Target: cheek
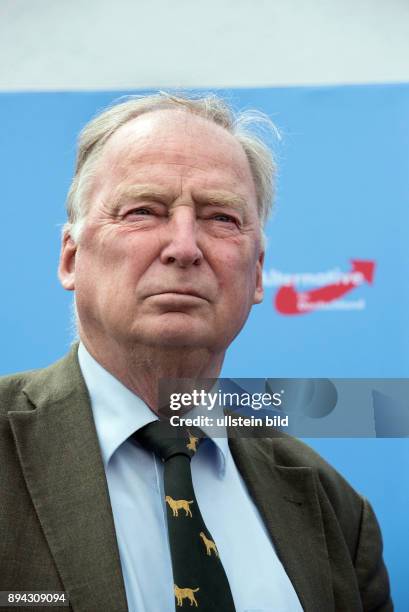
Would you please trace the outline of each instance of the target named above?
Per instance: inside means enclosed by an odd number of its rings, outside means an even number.
[[[239,321],[244,322],[253,305],[256,282],[256,276],[255,263],[252,267],[249,262],[245,263],[239,259],[232,258],[228,261],[225,260],[225,265],[222,272],[219,275],[219,289],[220,305],[222,310],[226,312],[231,322],[235,324]]]
[[[110,270],[120,272],[123,267],[123,263],[129,260],[134,252],[130,245],[129,237],[117,235],[119,233],[112,230],[115,228],[101,228],[99,232],[90,230],[84,237],[83,242],[84,245],[80,251],[80,264],[82,269],[86,272],[87,268],[91,271],[108,274]]]
[[[140,281],[157,256],[157,242],[152,236],[137,234],[126,229],[117,228],[113,231],[105,231],[87,242],[87,246],[80,255],[78,272],[79,278],[78,289],[86,291],[89,299],[94,300],[94,295],[98,302],[109,300],[113,303],[122,303],[121,308],[126,308],[126,303],[133,304],[133,296]]]
[[[77,299],[85,298],[94,302],[101,293],[106,293],[113,284],[118,281],[124,269],[118,264],[119,260],[119,254],[116,249],[110,249],[104,248],[104,245],[89,241],[86,246],[79,252],[76,263],[76,283]]]
[[[256,278],[257,260],[257,256],[254,249],[245,248],[241,244],[239,248],[227,248],[220,250],[217,256],[212,259],[216,264],[219,272],[219,276],[228,287],[229,283],[233,288],[253,286]]]

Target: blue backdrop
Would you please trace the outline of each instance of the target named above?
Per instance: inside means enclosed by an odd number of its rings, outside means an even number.
[[[284,88],[223,91],[238,108],[257,108],[271,115],[281,132],[281,141],[270,139],[279,165],[277,210],[268,227],[268,249],[265,268],[266,295],[263,304],[255,307],[245,328],[228,352],[222,375],[229,377],[409,377],[409,252],[408,241],[409,213],[409,85],[314,88]],[[3,335],[0,373],[45,366],[66,352],[71,339],[69,306],[72,297],[60,288],[56,275],[60,227],[64,220],[64,202],[73,167],[76,135],[87,120],[124,92],[46,94],[0,94],[2,121],[0,156],[2,172],[3,221],[1,231],[3,293],[0,305]],[[389,568],[397,611],[409,611],[409,526],[409,439],[324,439],[308,441],[350,480],[351,484],[372,501],[380,521],[385,540],[385,558]],[[290,282],[292,301],[284,298],[282,286]],[[291,309],[301,313],[286,314]]]

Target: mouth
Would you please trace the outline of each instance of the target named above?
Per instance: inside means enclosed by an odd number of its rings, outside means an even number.
[[[206,297],[202,294],[195,290],[187,289],[189,290],[172,289],[167,290],[159,292],[154,294],[154,296],[161,296],[159,295],[169,296],[192,297],[208,301]]]

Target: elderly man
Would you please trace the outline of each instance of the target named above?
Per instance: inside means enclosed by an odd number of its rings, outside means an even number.
[[[80,341],[65,358],[47,369],[4,378],[1,384],[1,496],[0,591],[65,591],[75,612],[162,612],[193,607],[220,612],[261,610],[266,612],[392,610],[379,530],[371,508],[330,466],[305,445],[291,437],[204,439],[199,445],[192,435],[187,446],[169,451],[157,416],[159,379],[218,377],[227,348],[244,325],[252,305],[262,302],[263,228],[272,198],[273,163],[267,148],[248,132],[246,118],[234,117],[228,107],[216,97],[192,99],[163,94],[121,102],[94,119],[82,132],[75,175],[68,198],[69,220],[64,229],[59,274],[63,288],[74,292]]]

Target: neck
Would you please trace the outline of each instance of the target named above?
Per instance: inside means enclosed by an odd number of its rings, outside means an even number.
[[[164,379],[193,379],[218,378],[224,358],[224,351],[220,353],[212,353],[208,348],[178,347],[169,347],[132,345],[126,349],[110,342],[108,346],[98,346],[81,333],[81,339],[87,350],[96,361],[129,389],[141,398],[155,413],[159,413],[159,400],[158,396],[159,382]]]

